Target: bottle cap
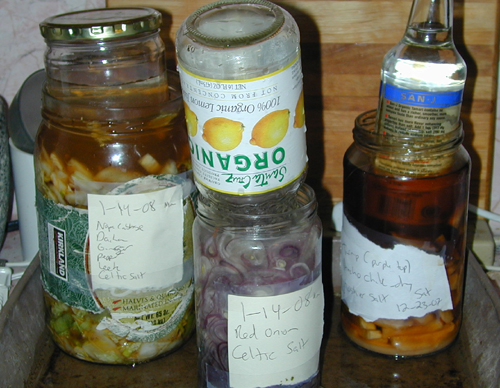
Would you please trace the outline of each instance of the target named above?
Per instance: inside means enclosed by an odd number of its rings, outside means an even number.
[[[50,17],[44,20],[40,25],[40,30],[42,35],[46,40],[53,41],[96,40],[107,40],[132,36],[142,33],[153,31],[159,28],[162,20],[161,13],[151,8],[143,7],[141,8],[107,8],[73,12]]]

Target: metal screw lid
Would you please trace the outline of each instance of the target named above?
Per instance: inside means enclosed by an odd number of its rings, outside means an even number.
[[[151,8],[145,7],[139,8],[109,8],[97,9],[73,12],[54,16],[46,19],[40,24],[40,30],[43,37],[49,41],[101,40],[106,40],[133,36],[142,33],[156,30],[160,27],[162,19],[161,13]]]

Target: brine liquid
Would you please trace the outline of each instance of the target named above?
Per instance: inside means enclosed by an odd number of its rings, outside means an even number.
[[[380,175],[375,172],[365,172],[347,161],[344,166],[345,170],[344,193],[344,211],[347,218],[367,240],[386,250],[390,261],[391,251],[398,244],[419,248],[423,254],[437,255],[442,257],[445,267],[453,306],[452,310],[442,310],[438,308],[423,315],[409,313],[407,319],[385,319],[382,302],[379,320],[367,320],[358,315],[352,314],[346,304],[342,302],[342,325],[345,332],[352,341],[367,349],[384,354],[406,356],[428,354],[444,348],[452,342],[458,333],[461,320],[461,312],[464,272],[468,191],[468,166],[441,176],[414,178],[402,178]]]
[[[80,197],[79,192],[100,193],[104,190],[113,188],[93,189],[99,185],[87,184],[91,182],[124,182],[143,176],[154,174],[178,174],[191,169],[190,152],[180,92],[175,90],[170,91],[171,102],[162,101],[169,93],[164,87],[140,83],[122,90],[123,96],[117,97],[111,94],[114,88],[103,88],[96,90],[82,89],[80,94],[72,88],[73,95],[60,100],[45,95],[44,119],[38,136],[35,156],[39,189],[48,197],[60,191],[57,202],[75,206],[83,205],[77,201],[72,203],[73,195]],[[106,97],[115,104],[120,103],[122,108],[107,107]],[[51,84],[51,92],[59,97],[60,89]],[[76,187],[70,183],[76,180]],[[137,102],[132,106],[134,98]]]

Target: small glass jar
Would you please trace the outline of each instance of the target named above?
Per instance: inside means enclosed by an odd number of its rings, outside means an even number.
[[[178,69],[181,77],[191,149],[195,181],[201,193],[206,197],[237,203],[255,203],[272,198],[280,198],[286,193],[295,193],[305,179],[307,165],[304,104],[299,29],[294,19],[287,11],[275,4],[265,0],[236,0],[215,2],[202,7],[191,14],[182,24],[177,33],[176,42]]]
[[[190,337],[194,328],[193,272],[191,231],[195,208],[191,199],[194,187],[190,177],[191,163],[178,74],[166,71],[164,46],[159,36],[161,13],[149,8],[123,9],[101,9],[54,16],[44,21],[40,27],[47,44],[45,59],[47,79],[43,90],[42,113],[43,119],[36,140],[34,157],[42,280],[48,312],[48,326],[56,343],[69,354],[88,361],[115,364],[133,364],[149,360],[177,349]]]
[[[263,203],[256,207],[239,206],[213,201],[200,195],[198,203],[198,214],[193,227],[193,237],[195,264],[195,294],[200,387],[230,388],[251,380],[252,386],[269,387],[285,385],[291,387],[319,387],[319,354],[323,330],[324,298],[321,277],[321,248],[322,226],[316,212],[316,202],[314,192],[309,186],[303,185],[294,198],[287,201]]]
[[[376,134],[374,128],[376,112],[370,111],[358,116],[354,130],[354,142],[344,156],[344,211],[341,256],[342,297],[341,318],[343,330],[354,343],[373,352],[399,357],[419,356],[433,353],[447,348],[457,336],[461,325],[466,256],[466,234],[470,171],[470,157],[462,145],[463,133],[462,126],[447,134],[426,138],[404,137]]]

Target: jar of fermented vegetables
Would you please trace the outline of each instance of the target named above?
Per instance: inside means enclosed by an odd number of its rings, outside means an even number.
[[[149,8],[101,9],[59,15],[47,19],[39,26],[47,44],[45,60],[47,78],[43,90],[42,123],[37,136],[35,149],[36,201],[39,220],[39,238],[42,279],[48,313],[48,326],[56,343],[67,353],[87,361],[116,364],[132,364],[149,360],[175,350],[189,338],[194,328],[193,273],[191,228],[194,216],[190,155],[178,74],[166,71],[165,48],[159,36],[161,13]]]
[[[212,200],[203,196],[198,197],[198,213],[193,228],[193,240],[195,264],[195,293],[199,371],[199,387],[227,388],[232,387],[320,387],[319,360],[323,328],[324,299],[321,276],[321,247],[322,225],[316,213],[316,202],[314,192],[309,186],[302,185],[295,197],[288,197],[282,201],[269,201],[256,205],[238,206]]]
[[[380,134],[374,131],[376,111],[370,111],[358,116],[354,130],[354,142],[344,156],[344,214],[341,242],[341,266],[342,288],[341,320],[344,331],[355,344],[374,352],[397,357],[419,356],[434,353],[448,347],[457,336],[461,325],[466,255],[466,234],[470,171],[470,157],[462,145],[463,133],[461,125],[447,134],[418,137],[409,137]]]

